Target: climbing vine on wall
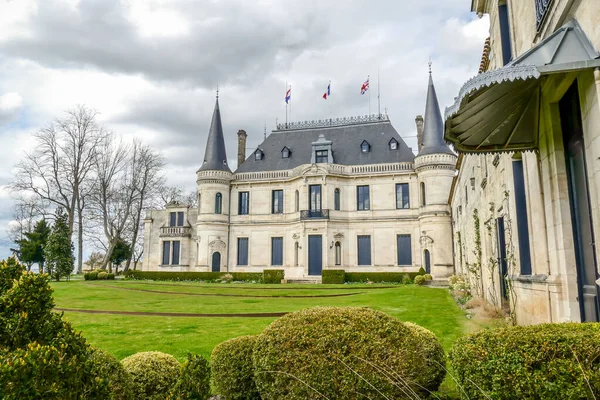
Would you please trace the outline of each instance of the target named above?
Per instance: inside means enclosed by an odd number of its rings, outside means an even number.
[[[515,324],[517,319],[516,312],[517,295],[510,277],[517,275],[516,266],[515,249],[513,237],[512,221],[508,212],[510,203],[509,199],[510,195],[509,191],[505,189],[503,202],[504,216],[504,221],[506,249],[506,253],[507,273],[504,280],[507,290],[507,294],[509,298],[510,308],[510,313],[509,315],[512,323]]]
[[[482,297],[483,293],[483,286],[481,270],[482,253],[481,242],[480,222],[478,210],[474,208],[473,213],[473,222],[475,242],[475,247],[472,254],[475,256],[475,261],[471,263],[466,262],[466,266],[471,280],[471,285],[477,297]]]
[[[463,250],[462,245],[461,232],[459,231],[457,231],[457,245],[459,253],[459,261],[460,271],[464,270],[463,269]]]
[[[489,202],[489,218],[484,223],[487,232],[489,243],[491,244],[490,249],[490,253],[485,265],[488,272],[488,279],[491,283],[488,287],[488,297],[491,303],[497,307],[501,307],[501,302],[499,302],[497,294],[498,293],[498,289],[496,285],[496,277],[498,266],[498,242],[494,238],[493,234],[497,231],[497,222],[494,202]]]

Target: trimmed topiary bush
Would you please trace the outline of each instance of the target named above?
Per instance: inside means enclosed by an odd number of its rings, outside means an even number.
[[[430,274],[424,274],[423,277],[426,282],[432,281],[433,279],[432,275]]]
[[[157,280],[180,281],[214,281],[221,280],[223,276],[228,274],[233,277],[233,281],[256,282],[262,282],[263,277],[263,273],[250,273],[234,272],[230,273],[222,272],[168,272],[146,271],[135,271],[130,269],[125,273],[125,277],[129,279],[144,280]]]
[[[422,267],[421,266],[418,272],[418,275],[424,275],[426,274],[426,270]]]
[[[284,270],[269,270],[265,269],[264,271],[263,269],[263,283],[268,284],[279,284],[285,277],[285,275]]]
[[[325,284],[344,284],[345,275],[345,271],[343,270],[323,270],[322,273],[322,283]]]
[[[381,312],[366,308],[336,307],[318,307],[288,314],[269,325],[258,337],[253,354],[256,384],[262,399],[294,399],[327,398],[333,399],[376,398],[404,399],[417,397],[408,393],[407,386],[420,397],[427,397],[430,391],[437,390],[445,374],[443,350],[436,338]]]
[[[108,273],[106,279],[109,280],[114,280],[115,278],[115,274],[111,273]]]
[[[88,278],[90,279],[87,279],[91,281],[93,280],[97,280],[98,278],[98,273],[94,271],[89,273],[88,274]]]
[[[417,285],[423,285],[425,282],[426,281],[424,275],[419,275],[414,278],[414,283]]]
[[[124,368],[132,377],[134,398],[138,399],[157,400],[163,400],[169,395],[170,391],[178,381],[181,371],[181,364],[171,355],[159,352],[140,352],[121,360]]]
[[[113,356],[106,352],[96,348],[91,348],[89,360],[92,365],[96,376],[101,377],[106,380],[111,394],[110,398],[116,400],[134,400],[132,376],[126,372],[122,364]]]
[[[449,354],[449,359],[454,371],[454,375],[470,399],[580,399],[597,398],[600,394],[600,324],[564,323],[566,324],[545,324],[530,326],[518,326],[499,329],[485,330],[457,339]]]
[[[246,400],[261,399],[255,384],[252,354],[258,336],[242,336],[224,342],[215,347],[212,353],[211,360],[212,380],[213,386],[218,394],[222,395],[229,400]]]
[[[364,283],[368,281],[375,283],[401,283],[406,275],[413,278],[418,275],[418,273],[412,272],[404,272],[406,273],[398,272],[345,272],[345,282],[354,283]]]
[[[182,367],[181,371],[181,375],[175,387],[172,392],[175,399],[180,400],[205,400],[211,397],[210,379],[211,373],[209,362],[199,355],[188,354],[187,360]]]
[[[98,277],[97,275],[98,280],[106,280],[108,276],[108,273],[104,272],[102,272],[98,273]]]

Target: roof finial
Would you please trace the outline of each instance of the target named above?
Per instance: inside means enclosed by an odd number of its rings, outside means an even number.
[[[217,80],[216,95],[217,100],[219,97],[219,87],[218,82]]]
[[[428,61],[429,71],[430,76],[432,73],[432,64],[431,57],[429,57],[429,63]]]

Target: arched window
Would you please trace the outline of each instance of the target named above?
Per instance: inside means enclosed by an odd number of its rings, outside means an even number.
[[[341,265],[341,244],[340,242],[336,242],[335,245],[335,265]]]
[[[215,197],[215,214],[221,214],[222,212],[222,197],[221,193],[217,193]]]
[[[297,189],[295,192],[295,211],[298,212],[299,210],[299,192]]]
[[[425,183],[423,182],[422,181],[420,185],[421,191],[421,206],[425,206],[426,205],[425,190]]]
[[[340,210],[340,189],[338,188],[337,187],[334,191],[334,209],[336,210]]]
[[[299,262],[299,243],[297,242],[295,242],[294,263],[295,264],[293,265],[298,266]]]
[[[201,195],[202,194],[198,193],[197,204],[198,209],[198,213],[200,213],[201,207]]]

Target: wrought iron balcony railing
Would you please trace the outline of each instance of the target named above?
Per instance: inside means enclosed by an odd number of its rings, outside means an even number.
[[[191,227],[182,226],[180,227],[161,227],[160,230],[160,237],[190,237],[191,235]]]
[[[329,210],[327,209],[323,209],[321,210],[301,210],[300,215],[300,219],[302,220],[315,219],[329,219]]]
[[[548,12],[553,1],[554,0],[535,0],[536,10],[536,29],[539,30],[545,19]]]

